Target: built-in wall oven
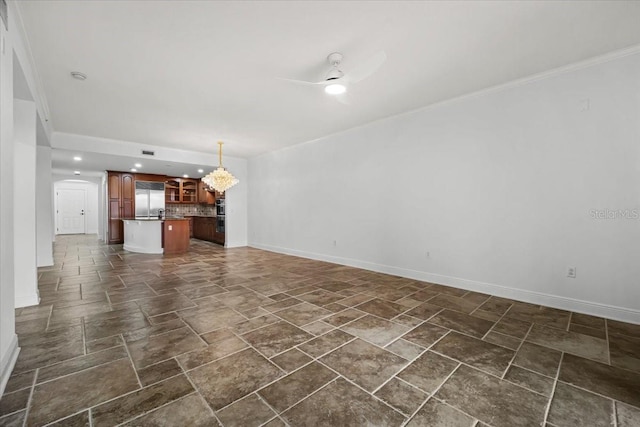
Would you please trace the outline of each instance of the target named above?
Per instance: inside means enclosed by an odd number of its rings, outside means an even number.
[[[224,216],[225,214],[225,199],[216,199],[216,215],[219,216]]]
[[[217,217],[216,222],[216,233],[225,233],[225,199],[216,199],[216,213]]]

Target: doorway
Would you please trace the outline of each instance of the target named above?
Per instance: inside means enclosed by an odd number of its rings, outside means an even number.
[[[57,203],[56,218],[56,234],[83,234],[86,232],[85,215],[86,209],[85,205],[86,197],[86,190],[82,189],[58,189],[56,192]]]

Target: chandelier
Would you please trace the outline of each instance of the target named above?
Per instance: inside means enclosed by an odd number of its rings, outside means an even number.
[[[228,189],[235,185],[240,181],[222,166],[222,148],[223,142],[218,142],[219,148],[219,167],[201,179],[203,182],[212,189],[220,193],[224,193]]]

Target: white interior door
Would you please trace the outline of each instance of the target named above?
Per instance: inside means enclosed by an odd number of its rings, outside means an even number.
[[[85,201],[86,197],[84,189],[59,189],[56,194],[57,200],[57,209],[56,213],[57,219],[57,234],[85,234]]]

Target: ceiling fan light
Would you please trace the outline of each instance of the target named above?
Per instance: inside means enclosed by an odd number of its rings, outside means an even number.
[[[337,83],[333,83],[335,84],[330,84],[326,86],[325,87],[325,91],[327,94],[334,95],[342,94],[346,92],[346,88],[344,85]]]

